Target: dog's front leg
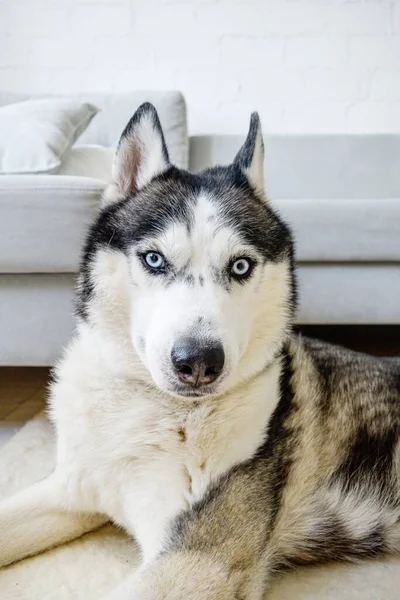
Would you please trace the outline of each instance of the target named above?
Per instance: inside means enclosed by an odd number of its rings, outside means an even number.
[[[156,558],[133,573],[127,578],[103,600],[262,600],[267,589],[272,571],[271,550],[267,543],[263,549],[258,543],[257,535],[254,535],[254,547],[249,543],[250,538],[245,531],[242,538],[234,536],[229,541],[222,532],[220,539],[213,539],[212,534],[203,538],[199,529],[199,536],[197,540],[182,540],[178,547],[173,543]],[[254,523],[248,522],[248,530],[252,533]],[[262,530],[262,522],[258,524],[258,529]],[[211,530],[213,524],[210,518]],[[217,522],[219,515],[215,515]]]
[[[237,599],[250,600],[261,600],[261,596],[257,593],[251,593],[247,588],[250,579],[244,571],[229,568],[224,562],[202,552],[178,552],[171,555],[167,555],[159,558],[140,572],[129,577],[105,599],[108,600],[233,600]]]
[[[0,568],[14,562],[74,539],[98,527],[108,520],[104,515],[74,512],[67,509],[67,499],[65,487],[61,479],[54,474],[46,479],[12,496],[0,501]]]

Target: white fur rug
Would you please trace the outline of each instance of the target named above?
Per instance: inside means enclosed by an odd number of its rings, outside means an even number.
[[[18,563],[0,571],[0,599],[5,600],[98,600],[140,562],[140,556],[135,544],[110,524],[71,543]],[[370,561],[355,565],[331,565],[314,568],[304,568],[277,579],[272,590],[267,596],[268,600],[398,600],[400,596],[400,557],[389,557],[376,561]],[[6,445],[0,449],[0,497],[9,495],[44,477],[53,469],[54,437],[50,426],[42,414],[26,424]]]

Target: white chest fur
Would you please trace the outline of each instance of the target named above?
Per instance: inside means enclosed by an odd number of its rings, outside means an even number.
[[[234,465],[252,456],[265,437],[267,422],[278,400],[279,364],[275,364],[245,385],[222,397],[197,402],[178,400],[163,396],[131,377],[102,368],[97,360],[90,366],[87,355],[82,363],[78,343],[59,370],[59,381],[54,387],[50,407],[58,432],[58,469],[66,478],[71,505],[78,509],[105,513],[137,538],[146,560],[150,560],[162,547],[170,520],[180,512],[202,497],[209,486]]]

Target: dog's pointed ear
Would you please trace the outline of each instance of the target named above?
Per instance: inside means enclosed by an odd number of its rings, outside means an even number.
[[[144,103],[138,108],[125,128],[120,138],[115,157],[112,172],[112,178],[118,194],[124,196],[134,193],[141,189],[155,177],[163,172],[170,166],[168,153],[163,133],[157,112],[154,106],[149,103]]]
[[[253,112],[251,116],[249,129],[246,140],[234,159],[234,163],[240,167],[248,179],[251,185],[258,193],[264,197],[264,146],[262,134],[260,117],[257,112]]]

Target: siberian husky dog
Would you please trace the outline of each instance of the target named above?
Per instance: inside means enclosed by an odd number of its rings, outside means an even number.
[[[265,197],[263,181],[263,143],[258,115],[253,113],[247,138],[232,164],[192,175],[171,165],[155,107],[145,103],[139,108],[123,132],[115,158],[112,183],[105,194],[104,205],[86,240],[77,289],[77,331],[56,370],[49,410],[57,433],[57,467],[50,477],[0,504],[0,564],[6,565],[72,539],[111,519],[139,542],[144,564],[107,597],[117,600],[261,600],[273,574],[279,568],[325,560],[355,558],[400,550],[400,362],[395,359],[377,359],[294,335],[292,327],[296,301],[293,242],[290,231]]]

